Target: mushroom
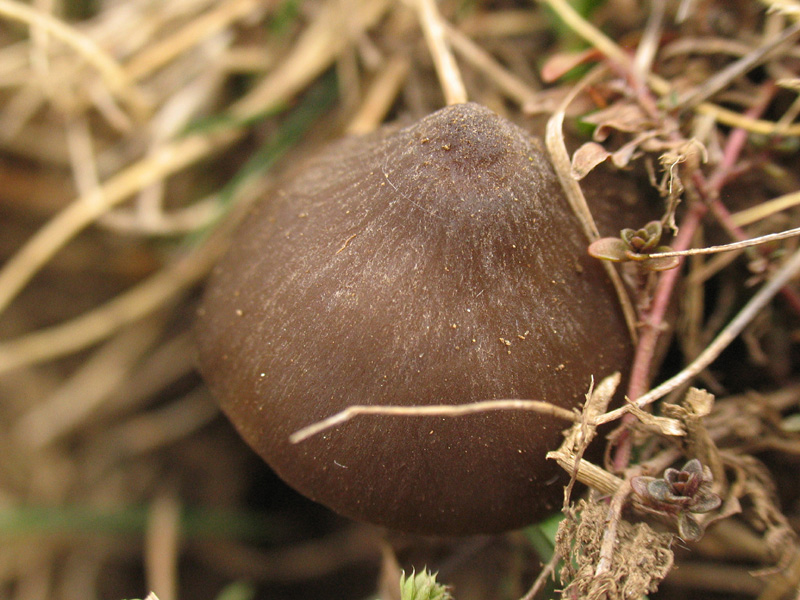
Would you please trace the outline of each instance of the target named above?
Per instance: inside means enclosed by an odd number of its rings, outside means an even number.
[[[407,532],[447,535],[500,532],[528,524],[556,509],[561,503],[563,476],[545,454],[559,445],[566,422],[528,411],[494,411],[455,418],[362,416],[296,445],[289,442],[290,434],[352,405],[454,405],[489,399],[516,398],[543,400],[568,409],[580,405],[592,377],[597,378],[625,368],[633,350],[616,295],[600,264],[586,255],[587,243],[538,140],[486,108],[470,103],[446,107],[407,127],[340,142],[318,157],[302,174],[252,210],[225,259],[215,268],[198,317],[200,369],[223,409],[243,437],[285,481],[305,495],[348,517]]]

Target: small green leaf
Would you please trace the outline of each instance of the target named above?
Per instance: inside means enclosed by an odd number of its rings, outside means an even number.
[[[694,513],[706,513],[716,509],[721,505],[722,499],[716,494],[712,492],[698,494],[698,496],[690,506],[689,509]]]
[[[400,582],[401,600],[452,600],[452,597],[446,587],[440,584],[436,580],[436,573],[430,573],[427,569],[423,569],[418,575],[414,572],[407,578],[404,571],[401,575]]]
[[[687,512],[680,512],[678,519],[678,532],[680,537],[685,541],[698,541],[702,536],[703,530],[699,523],[695,520],[693,516]]]
[[[620,238],[609,237],[599,239],[590,244],[588,251],[590,255],[598,259],[609,260],[613,262],[621,262],[629,260],[629,247],[627,243]]]
[[[664,271],[672,269],[680,265],[680,260],[678,256],[664,257],[658,257],[650,258],[645,255],[644,267],[652,271]],[[656,253],[667,252],[671,252],[672,248],[665,246],[656,248]]]
[[[687,473],[701,475],[703,474],[703,466],[699,459],[693,458],[686,463],[681,470]]]
[[[647,484],[647,490],[649,497],[660,502],[667,502],[673,498],[673,495],[668,483],[662,479],[655,479]]]
[[[528,527],[523,530],[529,542],[543,563],[551,559],[555,550],[555,540],[559,525],[564,518],[563,513],[557,513],[548,518]]]
[[[647,499],[649,497],[648,486],[650,483],[656,480],[656,478],[647,476],[635,476],[631,478],[631,486],[634,492],[643,499]]]
[[[253,600],[255,597],[257,589],[253,583],[247,581],[239,580],[231,583],[224,587],[216,597],[216,600]]]
[[[660,221],[655,220],[647,223],[644,228],[648,239],[648,243],[652,243],[651,247],[656,245],[660,242],[662,235],[663,231],[663,227]]]

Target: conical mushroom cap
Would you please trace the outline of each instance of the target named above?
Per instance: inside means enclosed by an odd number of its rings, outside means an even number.
[[[452,405],[491,399],[537,399],[570,408],[580,405],[591,382],[627,366],[632,347],[615,293],[599,263],[587,256],[584,236],[536,139],[491,111],[474,103],[445,108],[403,129],[339,143],[320,156],[303,174],[255,207],[213,275],[199,315],[198,332],[201,370],[224,410],[246,441],[295,489],[342,514],[400,530],[430,534],[463,534],[503,531],[530,523],[561,505],[563,479],[558,467],[544,456],[559,445],[568,423],[528,411],[494,411],[460,418],[363,416],[293,446],[288,435],[352,405]]]

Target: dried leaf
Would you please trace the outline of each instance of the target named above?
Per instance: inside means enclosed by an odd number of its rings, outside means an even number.
[[[652,271],[666,271],[677,267],[680,263],[679,257],[675,256],[669,257],[655,257],[646,259],[646,268]],[[672,249],[668,247],[664,247],[664,249],[658,248],[656,252],[665,252],[672,251]]]
[[[628,403],[628,411],[635,416],[646,429],[657,432],[662,435],[669,436],[686,436],[686,431],[680,421],[676,419],[660,416],[656,416],[640,408],[634,403]]]
[[[573,154],[571,170],[571,174],[575,179],[579,181],[587,175],[598,165],[607,159],[611,154],[601,145],[595,142],[586,142]]]
[[[653,123],[650,117],[644,113],[638,105],[633,103],[617,103],[609,107],[584,117],[583,121],[597,126],[593,136],[596,141],[601,141],[607,138],[612,130],[637,133],[647,131],[653,128]]]
[[[573,69],[578,66],[599,55],[596,49],[591,48],[578,52],[563,52],[555,53],[546,60],[540,72],[543,81],[547,83],[551,83],[559,79]]]
[[[691,387],[688,391],[684,399],[683,404],[692,416],[700,418],[704,417],[710,414],[714,404],[714,395],[702,389]]]

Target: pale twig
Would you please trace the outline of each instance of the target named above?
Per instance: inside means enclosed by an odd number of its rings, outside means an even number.
[[[368,133],[376,129],[384,119],[392,104],[396,99],[398,93],[410,69],[410,59],[406,56],[399,53],[387,61],[370,86],[366,93],[357,113],[353,118],[347,128],[347,133],[357,135]]]
[[[161,179],[193,163],[214,151],[219,151],[238,137],[239,131],[230,130],[220,133],[188,137],[164,146],[145,158],[112,177],[93,193],[78,198],[38,231],[4,266],[0,274],[0,313],[4,310],[11,301],[43,265],[75,235],[115,205],[123,201],[138,190]]]
[[[0,373],[19,367],[54,358],[86,347],[107,337],[124,325],[131,323],[175,300],[184,290],[204,276],[226,248],[225,241],[235,223],[236,219],[228,219],[218,226],[203,245],[184,256],[172,262],[131,289],[115,297],[105,304],[69,321],[0,343]],[[253,179],[241,185],[237,191],[240,210],[249,205],[252,200],[262,195],[265,185],[264,179]]]
[[[748,225],[790,208],[800,205],[800,191],[795,191],[756,205],[750,208],[743,210],[732,215],[732,223],[740,227]]]
[[[232,218],[217,228],[209,239],[199,248],[172,262],[150,277],[129,290],[120,294],[105,304],[69,321],[0,343],[0,373],[26,365],[40,362],[82,349],[103,339],[126,324],[133,322],[174,300],[187,288],[205,275],[224,250],[225,245],[223,241],[234,223]],[[253,180],[244,184],[237,192],[241,195],[240,204],[245,206],[263,190],[264,182],[260,180]]]
[[[574,473],[576,480],[604,495],[612,495],[623,485],[624,481],[600,467],[584,459],[576,460],[574,453],[568,451],[562,447],[557,450],[549,452],[546,457],[556,461],[560,467],[570,475]]]
[[[523,106],[534,98],[537,91],[513,74],[481,47],[460,31],[449,24],[444,25],[447,37],[456,52],[475,68],[483,73],[508,97]]]
[[[139,80],[153,72],[193,47],[239,20],[251,14],[260,3],[256,0],[232,0],[223,3],[206,13],[191,20],[184,26],[173,33],[169,37],[147,46],[124,65],[123,70],[131,80]]]
[[[554,551],[553,555],[549,561],[543,567],[530,589],[520,600],[534,600],[535,598],[544,587],[548,578],[552,576],[558,563],[562,559],[558,551]]]
[[[467,102],[468,96],[458,67],[445,38],[444,21],[439,12],[434,0],[416,0],[415,5],[420,23],[440,81],[446,104],[451,105]]]
[[[144,544],[144,564],[148,588],[158,595],[160,600],[178,600],[178,559],[180,552],[180,533],[181,507],[175,493],[171,491],[166,491],[157,496],[152,503],[145,533]]]
[[[544,35],[550,31],[550,25],[546,17],[542,12],[531,7],[518,9],[495,9],[472,12],[459,21],[459,29],[466,35],[471,37],[490,38],[505,38],[523,36]]]
[[[594,575],[595,579],[600,579],[605,576],[611,571],[617,538],[617,533],[621,517],[622,510],[631,491],[630,479],[627,477],[614,494],[608,507],[602,541],[600,548],[597,566]]]
[[[632,61],[622,48],[593,25],[587,21],[565,0],[540,0],[540,2],[547,4],[571,29],[608,58],[622,66],[628,71],[632,71]]]
[[[748,302],[736,316],[718,335],[694,361],[674,376],[635,400],[633,404],[641,408],[663,397],[688,382],[709,366],[732,341],[736,339],[752,320],[790,280],[800,272],[800,250],[798,250],[777,270],[773,276]],[[598,425],[616,420],[630,410],[624,406],[599,417],[596,421]]]
[[[636,52],[633,64],[637,76],[640,81],[646,81],[651,72],[654,59],[660,45],[665,9],[665,3],[661,2],[650,2],[650,12],[646,26]]]
[[[156,409],[136,412],[131,417],[120,424],[115,424],[105,430],[89,448],[90,453],[98,464],[98,469],[102,470],[117,462],[153,452],[188,437],[215,419],[219,414],[219,407],[209,396],[207,388],[201,386],[182,397]]]
[[[751,117],[722,107],[711,103],[702,103],[695,108],[696,113],[710,117],[721,124],[743,129],[749,132],[767,136],[780,135],[787,137],[795,137],[800,136],[800,124],[794,124],[788,127],[784,127],[779,123]]]
[[[11,430],[12,434],[22,445],[32,448],[43,448],[72,431],[78,430],[113,392],[130,376],[132,371],[146,353],[150,352],[164,325],[162,319],[150,319],[125,329],[97,350],[47,398],[43,400],[21,417]]]
[[[574,412],[543,401],[515,399],[496,399],[476,402],[453,406],[447,405],[413,406],[383,406],[353,405],[329,417],[294,432],[289,439],[291,443],[299,443],[324,431],[346,422],[358,416],[372,415],[408,417],[439,416],[444,417],[456,417],[497,410],[519,410],[536,412],[574,422],[580,417]]]
[[[27,334],[0,344],[0,374],[19,367],[44,361],[85,348],[103,339],[122,326],[135,321],[171,301],[188,286],[205,275],[220,253],[195,253],[166,267],[132,289],[117,296],[107,303],[67,322]]]
[[[75,187],[82,196],[90,196],[99,186],[99,178],[97,164],[93,147],[91,131],[88,120],[84,115],[80,115],[67,123],[66,130],[66,139]]]
[[[24,4],[7,0],[0,0],[0,15],[17,20],[38,28],[67,44],[89,63],[93,65],[102,76],[111,90],[126,101],[140,119],[149,112],[149,106],[142,93],[132,83],[130,79],[118,63],[90,38],[55,17],[32,8]]]
[[[677,106],[693,108],[714,94],[728,86],[730,82],[764,62],[771,53],[782,46],[792,43],[800,34],[800,24],[796,24],[788,28],[778,36],[729,65],[704,82],[701,86],[696,87],[677,100]]]
[[[800,227],[772,234],[767,234],[753,238],[727,244],[700,248],[663,252],[641,255],[650,259],[665,258],[669,257],[702,255],[719,253],[739,250],[797,236],[800,235]]]
[[[30,79],[17,89],[4,104],[0,117],[0,141],[5,142],[4,147],[8,148],[7,142],[15,139],[41,107],[45,104],[45,98],[40,85],[34,79]],[[27,152],[31,152],[23,143],[22,148]],[[48,136],[47,142],[52,143]]]
[[[240,137],[243,131],[234,128],[224,131],[215,131],[179,139],[155,150],[149,155],[108,179],[95,193],[78,198],[37,232],[4,266],[0,274],[0,313],[4,310],[33,276],[74,236],[109,210],[143,188],[159,181],[215,152],[219,152]],[[331,1],[326,4],[314,22],[306,30],[279,68],[246,96],[232,106],[230,113],[233,117],[245,119],[274,108],[300,90],[327,67],[351,38],[331,25],[331,20],[344,20],[341,2]],[[348,36],[356,36],[377,20],[386,8],[386,2],[361,0],[361,5],[366,9],[353,11],[356,16],[347,29]]]
[[[310,81],[325,71],[336,57],[355,39],[377,22],[388,8],[388,0],[356,0],[344,3],[337,0],[328,0],[317,12],[314,21],[307,26],[288,55],[282,59],[273,72],[260,83],[245,97],[233,104],[231,114],[238,118],[248,118],[274,108],[306,87]]]
[[[160,212],[155,215],[155,219],[143,219],[138,211],[118,209],[103,216],[100,221],[103,227],[128,234],[152,236],[174,236],[190,232],[200,231],[212,225],[223,213],[223,208],[218,194],[214,194],[185,207],[168,212]]]

